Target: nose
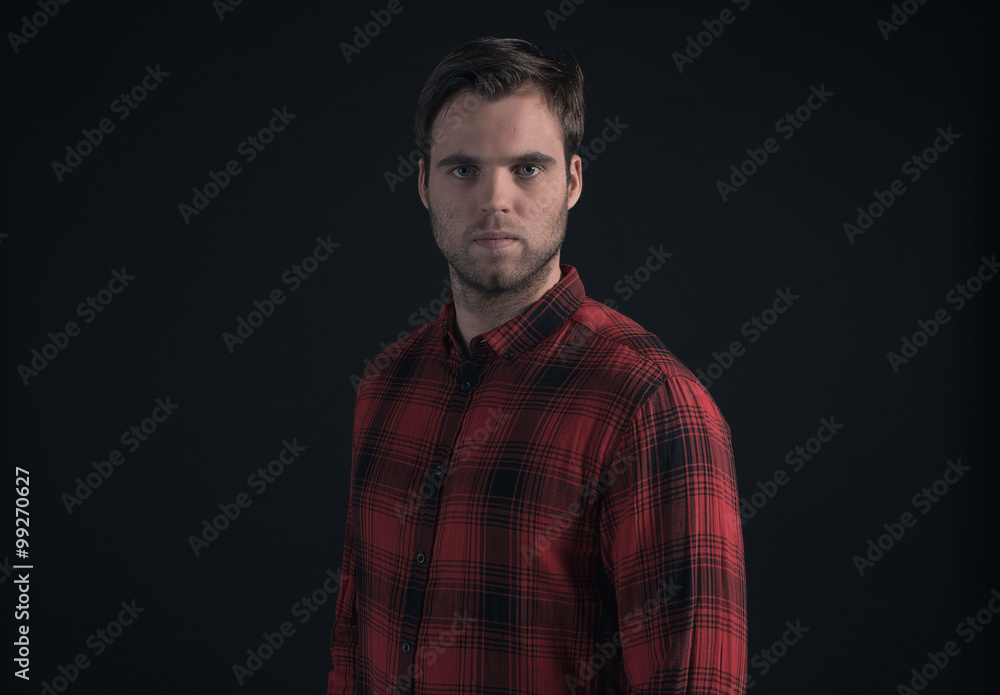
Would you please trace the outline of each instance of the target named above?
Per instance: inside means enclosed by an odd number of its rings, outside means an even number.
[[[494,169],[483,174],[481,189],[481,208],[484,213],[489,214],[500,212],[510,212],[514,190],[514,183],[503,169]]]

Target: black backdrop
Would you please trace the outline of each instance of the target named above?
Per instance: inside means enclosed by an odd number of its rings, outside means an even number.
[[[993,18],[971,4],[931,2],[811,3],[715,0],[669,5],[600,2],[482,3],[69,2],[17,0],[5,5],[2,275],[6,539],[0,553],[5,600],[4,662],[12,672],[19,627],[29,626],[30,683],[4,676],[25,692],[323,692],[345,514],[353,385],[366,360],[439,308],[447,274],[415,190],[412,124],[417,93],[430,70],[452,46],[480,35],[514,36],[571,47],[586,75],[587,119],[584,194],[572,212],[562,259],[578,268],[590,296],[608,301],[658,335],[693,370],[701,370],[731,426],[746,524],[751,693],[981,692],[1000,631],[996,449],[996,239],[990,210],[997,140],[989,113]],[[16,557],[14,505],[25,492],[30,516],[27,559]],[[28,618],[12,610],[27,587]]]

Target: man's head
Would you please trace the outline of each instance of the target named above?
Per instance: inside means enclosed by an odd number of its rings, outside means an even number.
[[[511,293],[530,294],[532,289],[558,281],[558,256],[565,233],[568,211],[578,200],[582,186],[582,164],[575,152],[583,138],[583,75],[575,60],[549,56],[533,45],[517,39],[484,38],[459,46],[437,65],[420,94],[415,129],[426,156],[420,161],[419,194],[429,211],[435,238],[450,265],[457,293],[466,288],[486,297]]]

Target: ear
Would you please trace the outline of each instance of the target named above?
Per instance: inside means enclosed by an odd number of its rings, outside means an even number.
[[[570,161],[568,188],[568,201],[567,203],[568,209],[573,207],[579,199],[582,192],[582,158],[578,155],[573,155]]]
[[[425,162],[424,158],[421,158],[418,163],[418,193],[426,209],[429,207],[428,198],[428,193],[425,176]]]

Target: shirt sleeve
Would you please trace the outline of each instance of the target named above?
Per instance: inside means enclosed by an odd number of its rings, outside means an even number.
[[[633,695],[661,694],[708,695],[743,695],[747,654],[744,557],[735,473],[729,428],[711,397],[699,382],[682,376],[666,380],[644,402],[629,421],[616,452],[601,475],[607,483],[600,524],[602,558],[612,580],[617,604],[619,633],[624,671]]]
[[[357,634],[356,591],[354,579],[352,550],[353,546],[353,534],[352,511],[349,506],[340,587],[336,602],[335,621],[331,635],[331,656],[333,665],[328,677],[328,695],[347,695],[355,692],[355,657]]]
[[[347,695],[356,692],[356,655],[358,620],[356,606],[356,589],[354,564],[353,487],[357,448],[356,441],[352,436],[351,470],[343,554],[340,584],[335,607],[335,622],[331,632],[331,650],[332,668],[328,675],[327,695]]]

